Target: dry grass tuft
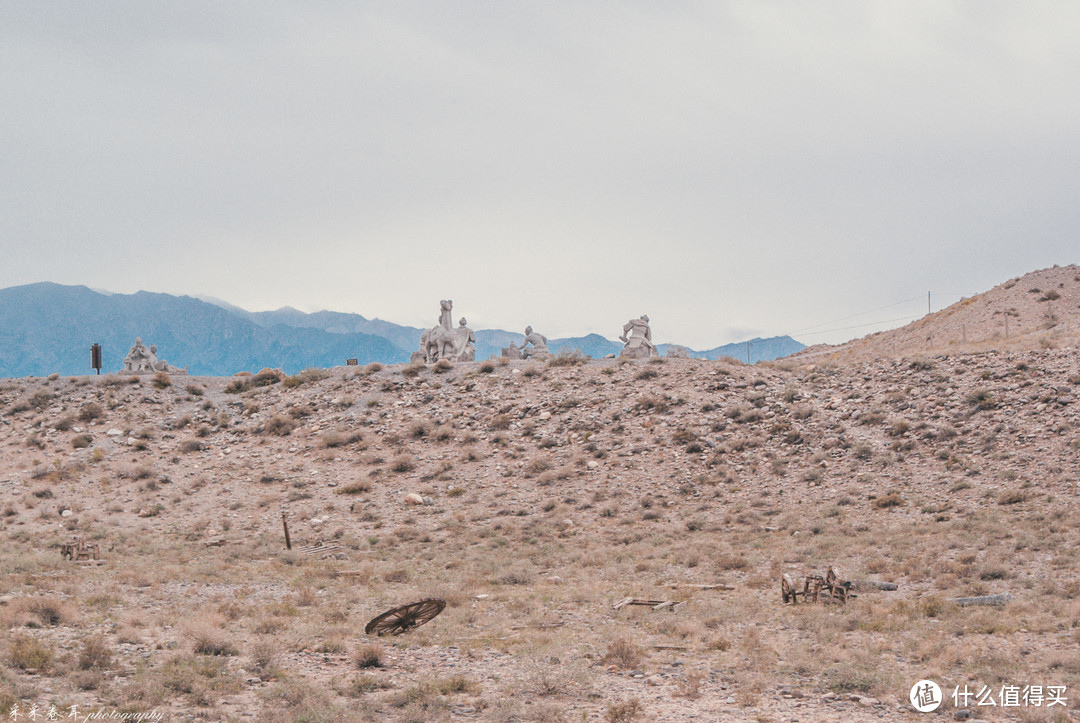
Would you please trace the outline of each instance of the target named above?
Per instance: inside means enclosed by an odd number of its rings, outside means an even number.
[[[50,665],[53,659],[52,651],[42,642],[26,634],[17,634],[11,641],[9,649],[9,662],[11,667],[22,670],[39,670]]]
[[[640,720],[644,714],[644,706],[638,698],[632,698],[626,701],[610,704],[605,713],[605,720],[609,723],[630,723],[633,721]]]
[[[379,644],[364,644],[354,651],[352,657],[353,664],[359,669],[381,668],[383,665],[383,647]]]
[[[624,637],[616,637],[609,645],[607,651],[601,660],[607,664],[614,664],[620,668],[629,670],[639,667],[643,661],[643,650],[632,641]]]
[[[52,627],[63,624],[69,625],[77,621],[79,617],[77,609],[71,603],[49,596],[30,596],[17,598],[0,611],[0,625],[6,628],[23,626],[32,628],[45,627]]]

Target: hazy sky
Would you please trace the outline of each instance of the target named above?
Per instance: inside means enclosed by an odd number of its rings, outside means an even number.
[[[473,328],[521,329],[528,323],[551,338],[597,332],[614,339],[628,318],[650,314],[655,339],[703,349],[754,336],[792,335],[805,343],[842,341],[925,312],[929,290],[934,310],[1030,270],[1080,261],[1080,3],[1031,0],[791,2],[354,2],[64,2],[0,0],[0,287],[47,280],[129,293],[140,290],[218,297],[249,309],[334,309],[421,327],[436,323],[440,298],[451,298]]]

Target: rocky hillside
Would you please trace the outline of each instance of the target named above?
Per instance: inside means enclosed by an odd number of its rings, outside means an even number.
[[[49,703],[216,719],[297,720],[787,720],[844,721],[917,720],[907,700],[912,683],[930,675],[949,695],[955,686],[1049,685],[1080,689],[1075,652],[1080,626],[1080,539],[1076,482],[1080,471],[1080,364],[1073,350],[1046,350],[844,364],[741,364],[687,359],[559,365],[470,363],[446,368],[372,367],[259,378],[58,378],[0,382],[0,622],[10,632],[0,644],[0,709]],[[847,605],[782,605],[779,578],[821,574],[832,564],[849,580],[896,583],[891,593],[861,582]],[[361,631],[373,615],[430,596],[447,601],[441,616],[400,638],[370,638]],[[61,560],[60,544],[79,538],[101,545],[101,565]],[[960,607],[953,598],[1006,593],[1012,598],[1002,607]],[[612,605],[626,598],[673,602],[668,610]],[[1053,720],[1054,709],[1024,710],[1027,721]],[[294,550],[285,551],[281,513],[286,513]]]
[[[848,361],[999,350],[1014,351],[1074,347],[1080,345],[1080,266],[1071,265],[1035,271],[1003,283],[984,293],[968,298],[901,328],[875,334],[837,346],[821,345],[808,348],[799,354],[800,358]]]

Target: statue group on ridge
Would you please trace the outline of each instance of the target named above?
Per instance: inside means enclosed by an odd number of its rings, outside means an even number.
[[[422,333],[419,351],[412,353],[411,362],[434,363],[443,359],[454,361],[473,361],[475,357],[475,334],[468,328],[466,319],[462,317],[456,330],[452,325],[452,300],[443,300],[439,303],[441,308],[438,325]]]
[[[466,318],[461,318],[456,329],[452,325],[452,300],[441,300],[440,305],[440,315],[437,325],[423,332],[419,350],[411,354],[411,362],[431,364],[444,359],[455,362],[475,360],[475,333],[468,327]],[[633,359],[655,357],[659,355],[653,343],[648,315],[643,315],[624,324],[621,340],[625,345],[618,356]],[[531,326],[526,326],[522,343],[518,345],[512,342],[502,350],[502,357],[510,359],[545,359],[551,356],[547,338],[534,330]]]

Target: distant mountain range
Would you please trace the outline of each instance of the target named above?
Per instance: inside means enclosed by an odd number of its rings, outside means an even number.
[[[102,345],[103,373],[118,371],[136,337],[156,346],[158,357],[195,375],[224,375],[270,367],[292,374],[305,368],[343,365],[348,358],[356,358],[359,364],[408,362],[410,353],[418,348],[422,329],[348,313],[324,311],[309,314],[287,307],[269,312],[250,312],[222,301],[141,291],[131,295],[102,293],[83,286],[67,286],[46,282],[0,289],[0,377],[43,376],[53,373],[77,375],[90,373],[90,346],[96,342]],[[594,359],[618,353],[623,345],[593,333],[583,337],[548,340],[552,351],[575,347]],[[796,352],[806,347],[788,336],[749,341],[750,362],[779,358]],[[497,356],[510,341],[521,344],[523,334],[499,330],[477,330],[477,360]],[[690,357],[713,359],[728,356],[747,361],[746,341],[705,351],[686,350]],[[662,355],[669,345],[659,345]]]

